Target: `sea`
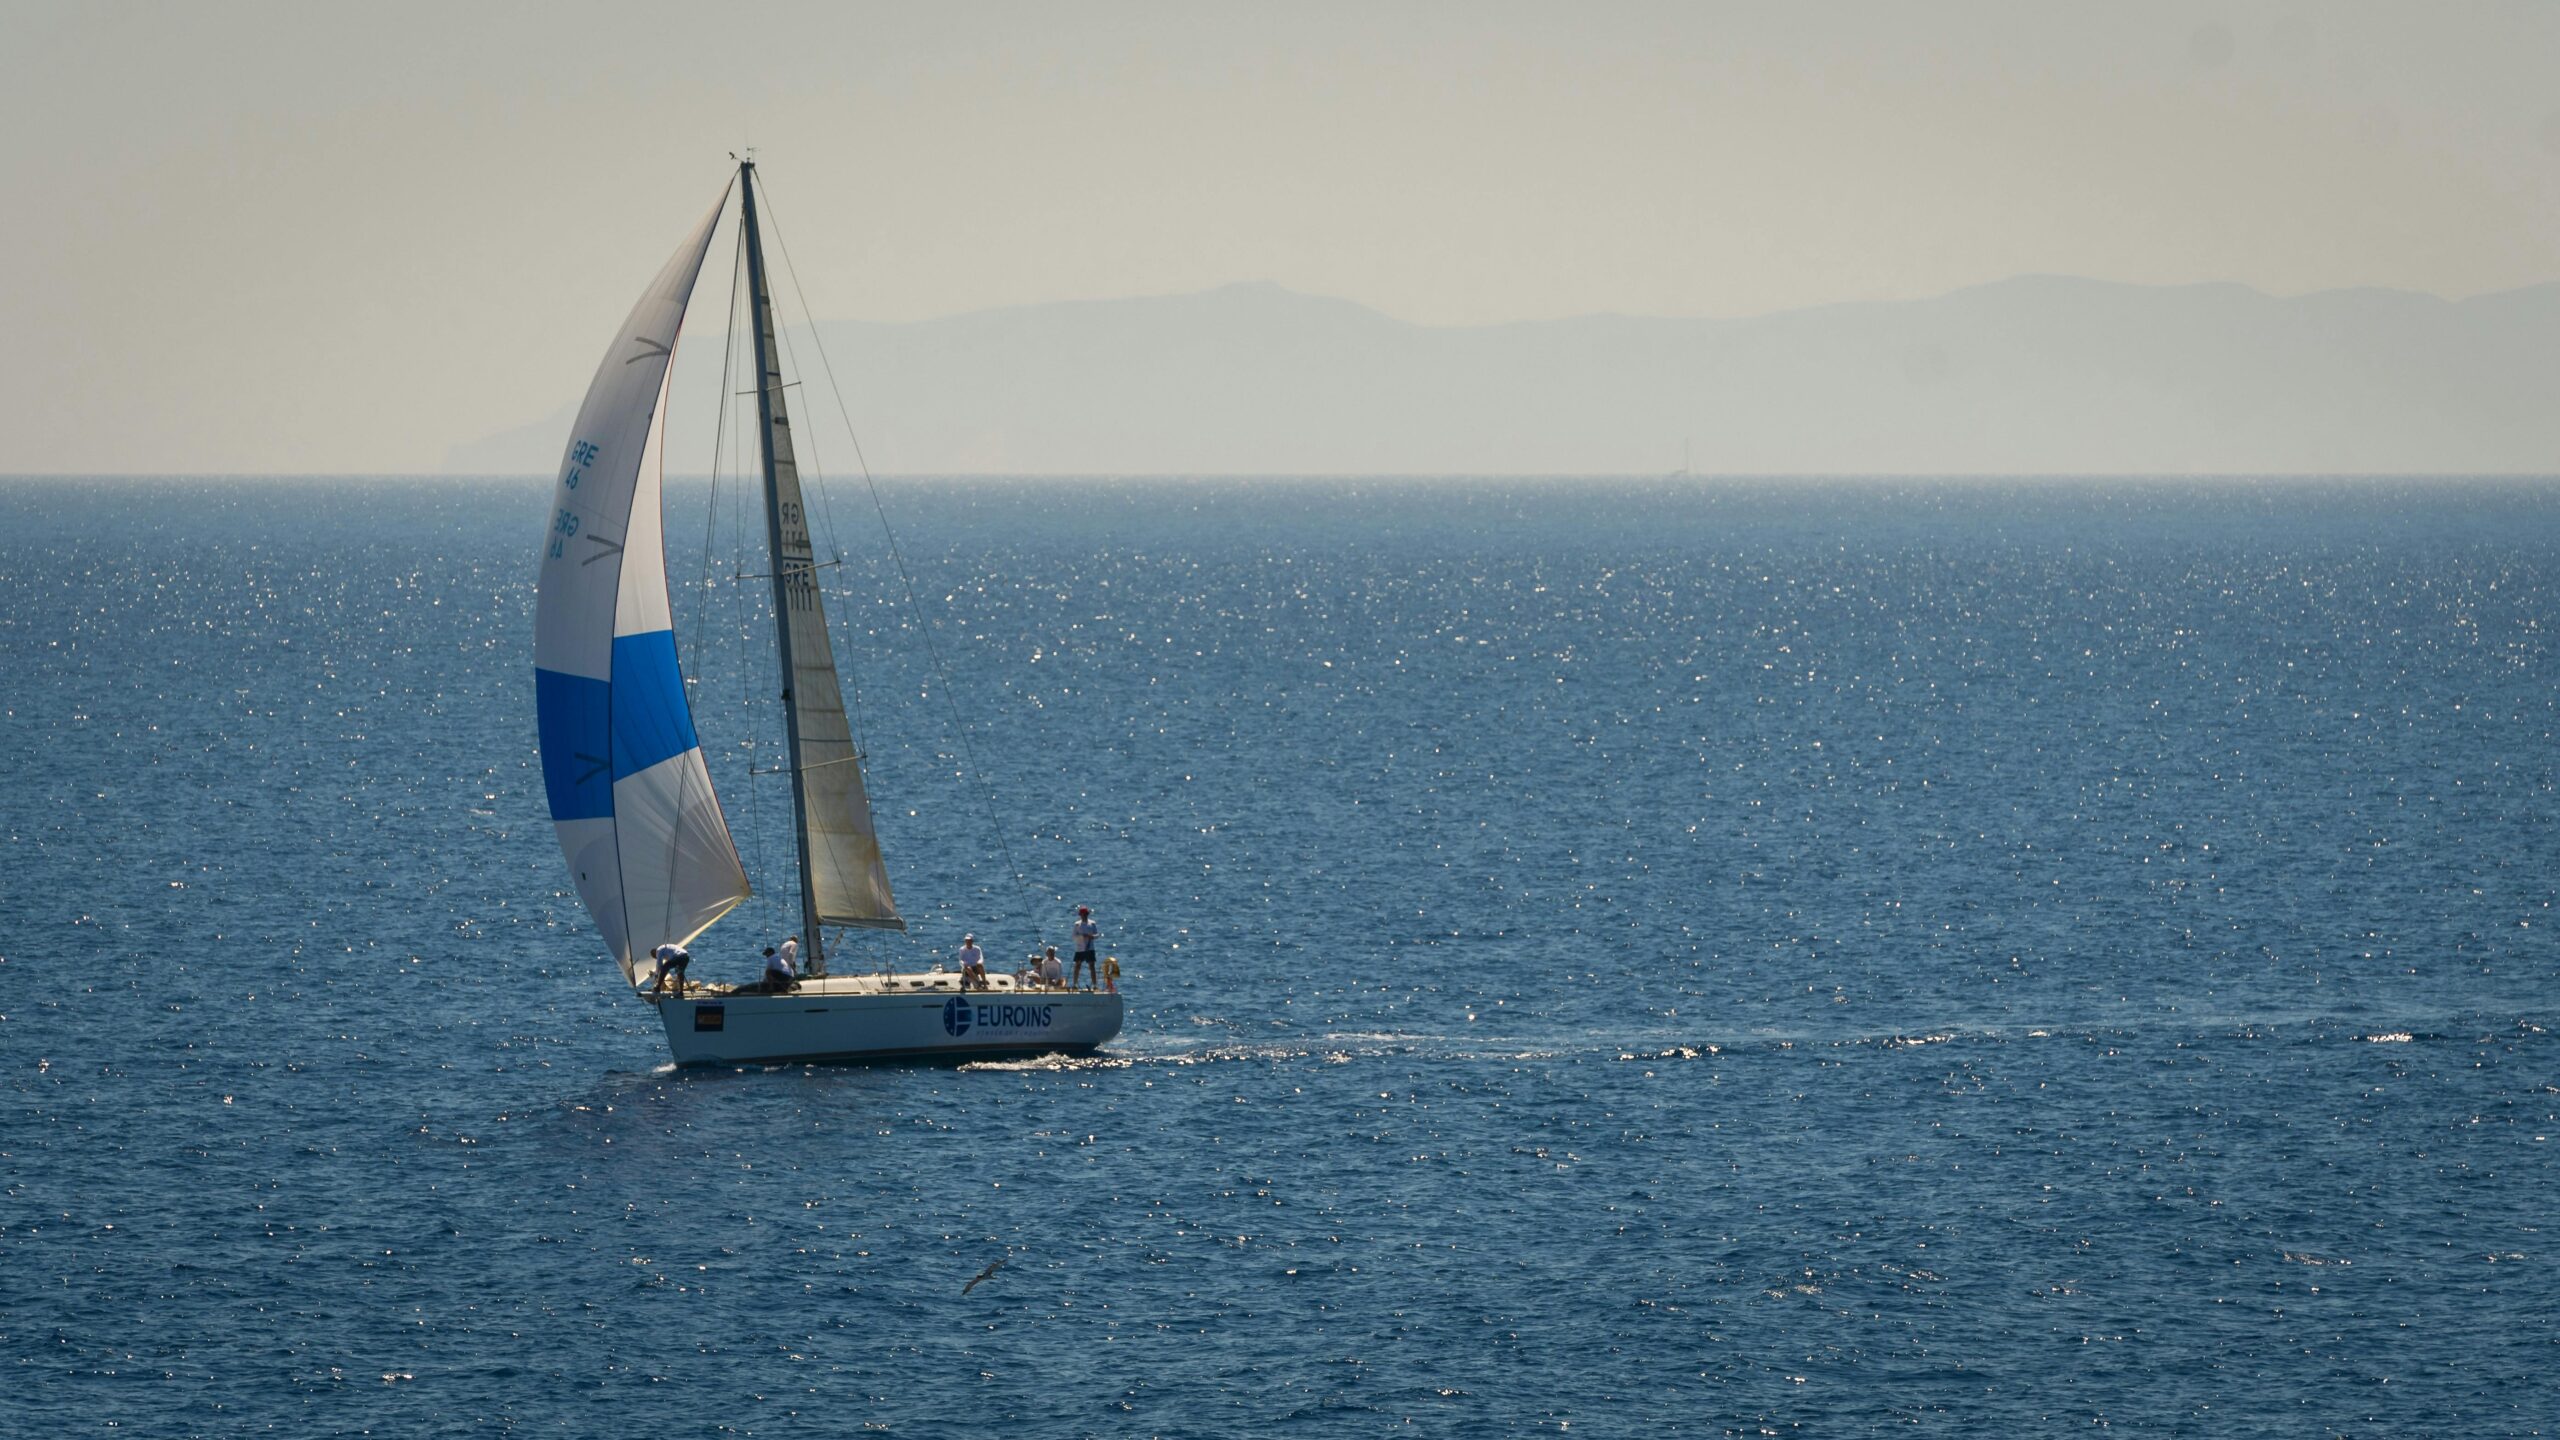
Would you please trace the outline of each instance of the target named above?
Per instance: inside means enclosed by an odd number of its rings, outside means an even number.
[[[931,968],[974,929],[1005,966],[1093,907],[1129,999],[1127,1032],[1093,1058],[680,1072],[568,887],[536,760],[530,629],[548,479],[0,480],[0,1431],[10,1435],[782,1436],[2547,1435],[2560,1423],[2560,828],[2560,481],[2407,479],[1718,480],[855,480],[824,502],[825,583],[905,933],[845,936],[835,969]],[[748,979],[797,912],[764,622],[760,526],[731,483],[671,486],[669,568],[697,723],[759,895],[695,944],[697,978]]]

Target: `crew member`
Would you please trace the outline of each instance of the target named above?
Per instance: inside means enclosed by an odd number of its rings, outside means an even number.
[[[988,989],[983,952],[977,945],[974,934],[964,934],[963,943],[957,953],[960,973],[960,988],[965,989]]]
[[[687,976],[687,968],[692,957],[683,946],[671,943],[661,945],[650,953],[658,965],[653,981],[653,993],[668,993],[671,976],[674,994],[681,996]]]
[[[1075,947],[1073,975],[1080,983],[1088,979],[1098,982],[1100,973],[1095,957],[1095,948],[1099,934],[1099,926],[1092,921],[1090,908],[1079,906],[1077,912],[1079,919],[1071,929]]]

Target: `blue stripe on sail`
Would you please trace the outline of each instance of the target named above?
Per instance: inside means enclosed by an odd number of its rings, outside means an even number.
[[[539,746],[551,817],[557,822],[608,817],[613,813],[612,774],[609,762],[611,687],[605,681],[537,668],[536,680]]]
[[[612,778],[618,781],[697,747],[698,741],[683,688],[672,630],[617,637],[613,640],[611,703],[612,737]]]

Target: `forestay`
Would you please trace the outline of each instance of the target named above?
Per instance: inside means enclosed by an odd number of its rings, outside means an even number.
[[[665,569],[661,513],[664,394],[679,327],[727,194],[721,196],[647,289],[610,346],[580,410],[558,479],[540,567],[535,652],[540,751],[551,815],[577,888],[627,980],[636,980],[640,958],[661,942],[688,942],[751,893],[699,746],[677,661]]]

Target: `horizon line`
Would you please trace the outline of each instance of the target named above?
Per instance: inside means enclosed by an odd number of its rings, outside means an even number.
[[[927,471],[874,473],[871,481],[1027,481],[1044,483],[1213,482],[1330,483],[1368,481],[1427,483],[1546,481],[1568,482],[1939,481],[1962,482],[2047,481],[2205,482],[2404,481],[2560,481],[2560,466],[2550,470],[2334,471],[2118,471],[2106,470],[1714,471],[1660,472],[1598,471],[1479,472],[1465,471]],[[19,482],[130,481],[279,482],[323,481],[552,484],[557,477],[549,472],[358,471],[301,470],[257,472],[122,472],[0,471],[0,484]],[[716,478],[707,472],[665,474],[665,481],[696,484]],[[854,477],[810,477],[817,484],[851,484]]]

